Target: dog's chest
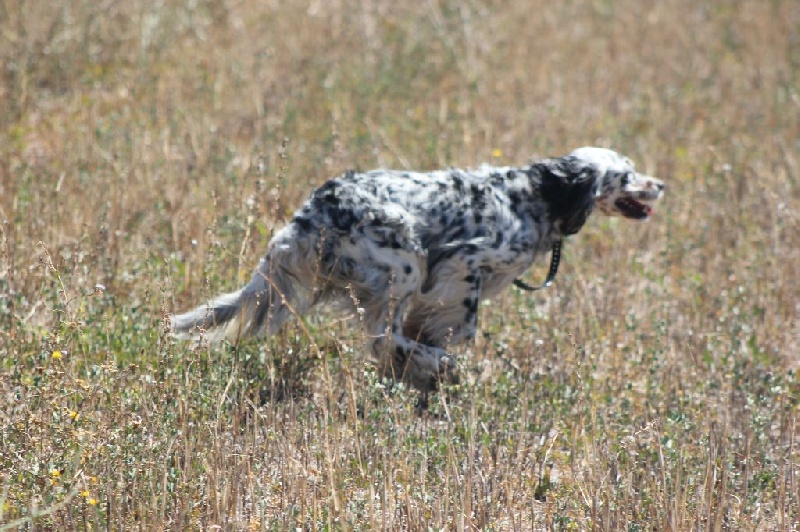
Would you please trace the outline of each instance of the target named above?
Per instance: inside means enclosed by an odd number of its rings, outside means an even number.
[[[507,244],[502,247],[499,253],[488,254],[482,269],[483,275],[483,297],[491,298],[503,291],[516,279],[523,275],[535,261],[547,253],[552,247],[552,240],[548,235],[531,229],[526,229],[510,236]]]

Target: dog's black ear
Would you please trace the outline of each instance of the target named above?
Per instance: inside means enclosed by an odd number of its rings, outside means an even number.
[[[541,162],[541,171],[540,192],[548,207],[551,221],[558,227],[562,234],[569,235],[577,233],[582,227],[593,210],[600,176],[598,170],[592,165],[587,164],[576,157],[568,156],[560,158],[548,159]]]

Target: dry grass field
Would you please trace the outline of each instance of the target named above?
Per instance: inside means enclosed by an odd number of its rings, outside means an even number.
[[[0,5],[0,530],[799,530],[800,522],[800,4],[794,0],[571,0],[445,0],[403,1],[311,0],[1,0]],[[479,339],[456,352],[464,382],[437,395],[428,413],[416,413],[414,392],[380,381],[363,347],[363,332],[342,316],[321,313],[271,339],[211,348],[173,341],[165,329],[165,316],[240,285],[265,251],[265,244],[315,185],[350,168],[414,168],[526,163],[532,156],[561,155],[585,144],[609,146],[634,158],[640,169],[668,180],[669,188],[653,219],[644,225],[595,217],[568,244],[557,285],[532,295],[513,288],[481,308]],[[529,281],[544,279],[546,263],[530,271]]]

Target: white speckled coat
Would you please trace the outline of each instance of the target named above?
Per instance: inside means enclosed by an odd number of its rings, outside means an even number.
[[[370,349],[387,375],[404,380],[423,392],[435,390],[440,380],[453,381],[457,378],[456,364],[444,348],[475,337],[479,300],[497,295],[564,236],[578,232],[594,208],[605,214],[647,219],[653,202],[659,199],[665,186],[657,179],[636,173],[630,160],[608,149],[582,148],[565,157],[547,159],[522,167],[482,167],[476,170],[449,169],[427,173],[379,170],[362,173],[348,172],[316,189],[286,227],[276,234],[248,286],[172,319],[173,330],[180,336],[190,336],[203,329],[213,338],[273,334],[291,315],[302,314],[321,302],[357,308],[370,338]]]

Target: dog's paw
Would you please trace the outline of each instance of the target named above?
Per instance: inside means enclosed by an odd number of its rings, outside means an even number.
[[[402,372],[398,372],[396,367],[394,375],[396,376],[400,373],[402,380],[415,389],[423,393],[435,392],[439,389],[441,384],[455,384],[459,382],[456,360],[441,349],[430,348],[426,351],[416,353],[410,360],[408,365],[403,368]]]
[[[438,366],[437,383],[453,384],[457,384],[460,382],[457,365],[455,359],[449,355],[444,355],[439,360]]]
[[[457,366],[454,358],[448,355],[443,355],[438,358],[436,369],[434,373],[429,374],[422,385],[416,387],[422,392],[437,392],[442,384],[456,384],[460,383]]]

